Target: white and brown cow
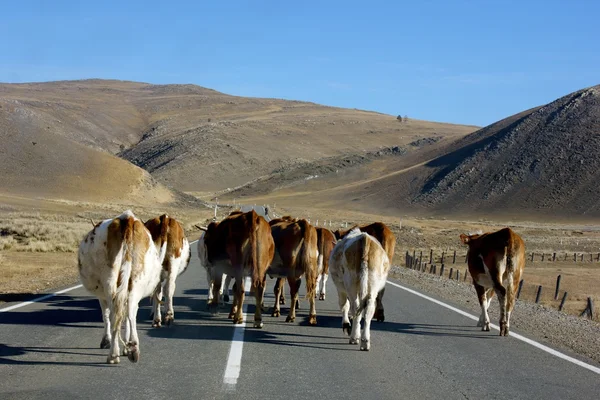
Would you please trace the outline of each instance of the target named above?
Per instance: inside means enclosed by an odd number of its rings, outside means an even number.
[[[161,281],[156,288],[153,298],[153,327],[160,327],[163,322],[169,325],[174,319],[173,297],[176,287],[176,278],[186,270],[190,260],[191,255],[191,251],[188,240],[185,236],[183,228],[179,222],[165,214],[145,222],[146,227],[150,232],[154,243],[159,252],[159,259],[162,266]],[[163,289],[166,297],[166,312],[164,318],[164,322],[161,318],[161,300],[163,296]]]
[[[525,246],[521,237],[509,228],[505,228],[498,231],[489,233],[470,235],[461,234],[460,238],[463,244],[468,245],[468,266],[478,297],[481,308],[481,314],[477,326],[481,326],[483,331],[490,331],[488,310],[493,294],[497,293],[500,306],[500,336],[509,336],[510,317],[516,300],[516,294],[525,263]]]
[[[309,318],[309,324],[316,325],[316,308],[315,304],[318,250],[317,245],[317,230],[304,219],[298,220],[286,217],[269,221],[275,245],[275,254],[272,262],[267,271],[268,276],[277,278],[274,291],[275,295],[275,302],[272,316],[276,317],[280,316],[280,300],[283,290],[283,278],[287,279],[290,290],[290,309],[286,322],[295,322],[298,294],[303,274],[306,281],[306,293],[310,305]]]
[[[79,246],[78,259],[79,274],[84,287],[99,299],[105,326],[105,332],[100,347],[105,348],[111,347],[107,362],[113,364],[120,363],[120,329],[124,322],[126,328],[124,354],[128,355],[129,361],[138,362],[140,355],[140,347],[136,324],[136,319],[139,301],[143,298],[151,295],[160,281],[161,267],[158,252],[146,227],[130,210],[113,219],[107,219],[96,225],[85,237]]]
[[[359,226],[355,226],[345,231],[337,230],[334,233],[336,239],[340,239],[353,229],[357,227],[361,231],[369,234],[377,239],[386,252],[390,263],[394,262],[393,261],[396,239],[394,234],[383,222],[375,222],[370,224]],[[383,322],[385,318],[383,302],[383,298],[385,291],[384,287],[381,292],[377,294],[375,318],[379,322]]]
[[[343,237],[335,246],[330,257],[330,274],[335,284],[338,294],[339,305],[342,311],[342,329],[350,335],[350,344],[358,344],[360,335],[360,350],[368,351],[370,347],[370,324],[375,312],[377,295],[384,289],[390,267],[389,259],[386,252],[376,238],[362,231],[358,228],[354,228]],[[364,326],[361,334],[361,321],[364,317]],[[349,318],[349,311],[353,316],[352,325]]]
[[[316,291],[319,297],[319,300],[326,300],[326,286],[329,274],[329,257],[335,245],[336,241],[334,234],[328,229],[321,227],[317,227],[318,264]]]
[[[235,324],[243,322],[244,281],[245,276],[250,277],[257,304],[262,304],[265,289],[266,271],[273,257],[274,251],[274,245],[270,227],[267,221],[253,210],[245,213],[239,212],[233,212],[227,217],[218,223],[214,222],[210,223],[207,228],[200,228],[204,231],[198,242],[198,254],[200,262],[207,270],[213,294],[209,308],[216,313],[218,309],[219,290],[224,273],[235,279],[233,304],[229,316]],[[262,328],[262,307],[255,307],[254,327]]]

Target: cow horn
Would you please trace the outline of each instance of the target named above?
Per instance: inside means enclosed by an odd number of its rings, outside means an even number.
[[[90,220],[93,226],[94,226],[95,228],[96,224],[92,218],[90,218]]]
[[[195,224],[197,225],[194,225],[196,228],[202,231],[205,231],[206,233],[207,229],[208,228]]]

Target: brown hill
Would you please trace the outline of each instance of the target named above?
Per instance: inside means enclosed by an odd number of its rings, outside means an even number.
[[[22,120],[46,133],[118,155],[149,171],[155,179],[172,187],[191,192],[208,193],[244,184],[277,171],[292,169],[314,162],[328,163],[328,159],[345,156],[359,157],[364,153],[406,145],[410,142],[433,137],[445,140],[454,139],[473,131],[475,127],[411,120],[407,123],[399,123],[394,116],[364,111],[329,107],[305,102],[237,97],[192,85],[152,85],[143,83],[97,80],[0,85],[0,102],[17,110]]]
[[[332,187],[333,179],[316,180],[305,186],[306,196],[294,199],[333,207],[347,204],[352,208],[366,210],[386,210],[393,212],[490,216],[489,215],[544,217],[600,217],[600,198],[596,191],[600,181],[600,157],[594,152],[600,147],[600,86],[595,86],[565,96],[547,105],[526,111],[493,124],[435,151],[445,153],[439,156],[432,150],[416,153],[414,157],[388,167],[385,173],[375,177],[363,172],[363,179],[339,182]],[[276,194],[282,203],[288,194],[283,191]]]

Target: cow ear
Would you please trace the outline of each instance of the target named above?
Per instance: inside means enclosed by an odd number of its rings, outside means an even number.
[[[468,244],[470,240],[469,236],[465,235],[466,234],[462,234],[461,233],[460,238],[463,244]]]

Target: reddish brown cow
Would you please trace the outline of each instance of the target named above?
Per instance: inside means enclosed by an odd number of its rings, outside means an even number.
[[[267,272],[269,276],[278,278],[275,287],[275,303],[272,315],[276,317],[280,316],[280,299],[283,288],[283,278],[287,278],[290,290],[291,306],[286,322],[294,322],[299,289],[301,282],[301,276],[305,275],[307,296],[310,304],[309,324],[316,325],[315,291],[317,275],[317,262],[318,254],[316,229],[303,219],[299,220],[282,218],[270,221],[272,235],[275,243],[275,255]]]
[[[244,299],[244,277],[249,276],[257,304],[263,304],[266,275],[266,271],[273,258],[274,252],[274,243],[269,223],[261,216],[253,210],[245,213],[234,212],[219,223],[212,222],[205,230],[198,242],[198,253],[200,262],[207,270],[213,281],[213,302],[209,304],[209,308],[215,312],[218,308],[218,301],[222,278],[224,273],[235,279],[233,304],[229,316],[235,324],[243,322],[242,308]],[[255,307],[254,326],[262,329],[262,307]]]
[[[318,258],[317,285],[316,290],[320,300],[325,300],[326,296],[326,286],[329,274],[329,257],[335,245],[336,241],[334,234],[328,229],[321,227],[317,227],[317,236]]]
[[[335,238],[339,240],[346,236],[352,229],[358,227],[361,231],[369,234],[378,240],[387,254],[390,264],[393,262],[394,250],[395,250],[396,238],[392,231],[382,222],[375,222],[370,224],[361,226],[356,225],[346,230],[337,230],[334,232]],[[377,303],[375,315],[377,321],[382,323],[385,319],[384,310],[382,299],[385,292],[385,287],[383,287],[377,296],[376,303]]]
[[[482,327],[482,331],[490,331],[489,323],[488,308],[495,291],[498,295],[500,306],[500,336],[509,336],[510,316],[515,304],[517,288],[525,265],[525,246],[521,237],[508,227],[498,231],[489,233],[470,235],[460,234],[461,241],[469,247],[468,254],[468,268],[473,280],[481,308],[481,315],[477,325]]]

